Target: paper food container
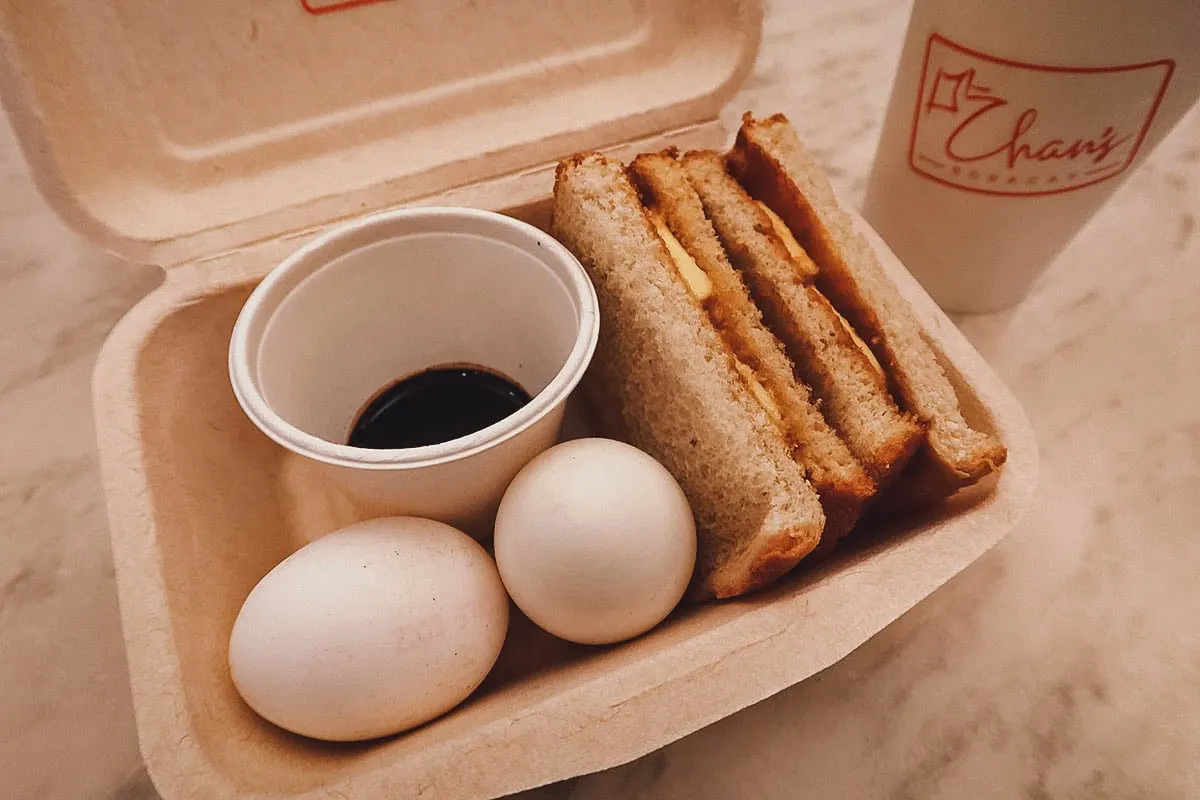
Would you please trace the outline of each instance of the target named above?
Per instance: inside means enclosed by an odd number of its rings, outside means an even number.
[[[725,146],[716,115],[753,65],[762,11],[755,2],[470,2],[426,0],[277,0],[267,3],[104,0],[88,3],[2,1],[2,95],[39,186],[62,217],[96,244],[130,259],[162,265],[166,282],[122,320],[103,350],[95,375],[96,415],[117,580],[141,750],[154,783],[165,798],[488,798],[628,762],[831,666],[976,559],[1011,529],[1030,503],[1036,479],[1036,446],[1013,396],[878,240],[884,266],[916,309],[975,423],[1000,435],[1011,455],[999,480],[951,503],[935,515],[860,534],[857,545],[823,566],[801,568],[770,591],[745,599],[686,608],[648,635],[618,647],[585,649],[558,642],[517,621],[495,672],[465,704],[432,724],[390,739],[359,745],[329,745],[292,736],[261,720],[242,703],[229,677],[225,647],[238,607],[259,578],[304,543],[356,518],[348,501],[252,426],[236,405],[225,367],[234,319],[256,281],[315,232],[335,221],[413,202],[474,205],[544,222],[553,160],[577,149],[604,147],[622,157],[668,144]]]

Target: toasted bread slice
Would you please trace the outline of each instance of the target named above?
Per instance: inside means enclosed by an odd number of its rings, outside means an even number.
[[[832,306],[806,278],[812,273],[804,258],[796,259],[775,232],[768,216],[726,171],[723,157],[711,151],[688,153],[683,159],[684,168],[731,260],[745,278],[770,330],[783,342],[801,377],[820,399],[822,412],[875,482],[884,486],[904,467],[924,435],[916,421],[901,412],[888,391],[885,378],[839,318]]]
[[[660,461],[678,479],[695,513],[699,546],[696,572],[688,595],[695,599],[738,595],[763,586],[789,570],[818,544],[824,521],[819,499],[791,454],[786,440],[738,376],[733,356],[698,303],[689,293],[622,167],[598,154],[577,154],[557,166],[551,232],[581,260],[596,287],[602,319],[598,346],[584,386],[607,431],[639,447]]]
[[[737,358],[748,367],[772,398],[779,411],[779,423],[793,447],[793,454],[800,462],[821,499],[826,519],[821,545],[831,544],[850,530],[860,514],[864,501],[872,495],[876,488],[864,469],[854,458],[844,441],[831,429],[814,402],[807,387],[797,381],[793,365],[778,340],[766,327],[740,275],[733,269],[674,151],[639,155],[628,169],[650,213],[660,215],[671,232],[711,281],[711,293],[702,303],[713,323]]]
[[[815,158],[804,148],[787,118],[779,113],[760,122],[747,113],[727,162],[731,171],[752,196],[774,209],[819,267],[815,283],[866,340],[886,368],[902,406],[927,426],[926,445],[913,461],[913,468],[891,494],[924,503],[936,501],[1000,468],[1006,458],[1006,449],[996,438],[971,427],[963,418],[956,393],[910,308],[883,271],[869,243],[853,230],[851,219],[839,205],[829,183]]]

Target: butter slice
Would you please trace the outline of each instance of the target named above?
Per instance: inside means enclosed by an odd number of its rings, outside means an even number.
[[[777,236],[783,243],[791,256],[795,259],[808,260],[808,255],[785,223],[772,209],[763,202],[755,200],[754,202],[765,212]]]
[[[767,215],[776,234],[783,243],[791,256],[798,260],[808,260],[809,257],[782,219],[769,207],[760,201],[754,201]],[[852,326],[833,306],[829,304],[842,326],[849,334],[858,347],[866,356],[878,373],[886,377],[882,367],[866,343],[857,333]]]
[[[651,218],[660,236],[663,240],[679,274],[692,295],[699,301],[704,301],[712,295],[712,284],[710,279],[672,233],[661,216],[654,214]]]
[[[775,425],[782,427],[783,423],[781,411],[772,396],[757,378],[752,369],[735,356],[734,361],[736,369],[753,397]]]
[[[847,331],[857,346],[865,355],[877,372],[886,379],[886,375],[881,365],[867,344],[857,333],[849,322],[835,308],[833,310],[843,328]]]
[[[665,243],[678,272],[689,291],[696,299],[702,301],[711,296],[713,287],[710,279],[671,232],[665,222],[659,215],[655,214],[651,218],[659,234]],[[763,409],[774,424],[782,426],[782,415],[774,399],[747,365],[735,356],[733,360],[737,371],[752,396]]]

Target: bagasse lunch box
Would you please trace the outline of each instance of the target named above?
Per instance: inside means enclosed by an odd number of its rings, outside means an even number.
[[[1031,501],[1038,467],[1034,438],[1018,404],[980,357],[876,237],[885,267],[913,305],[975,423],[1000,435],[1011,455],[1002,476],[928,516],[874,526],[828,563],[803,566],[768,592],[739,600],[686,607],[645,637],[608,649],[559,643],[517,616],[500,662],[479,691],[457,710],[413,732],[371,743],[338,746],[294,737],[257,718],[237,696],[225,665],[228,635],[242,599],[270,568],[309,540],[358,518],[352,504],[253,427],[235,403],[226,372],[227,342],[236,316],[257,279],[316,232],[338,220],[408,203],[462,204],[504,210],[544,225],[554,159],[581,148],[609,148],[620,157],[665,146],[725,146],[717,114],[751,68],[760,38],[761,8],[753,2],[504,2],[413,0],[277,0],[267,3],[101,0],[91,3],[1,1],[2,95],[37,181],[59,214],[94,242],[122,256],[164,266],[166,281],[118,324],[94,373],[97,427],[139,740],[150,775],[164,798],[489,798],[627,762],[785,688],[836,662],[983,554],[1014,526]]]

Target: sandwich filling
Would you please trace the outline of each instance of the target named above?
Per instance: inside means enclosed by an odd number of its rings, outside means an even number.
[[[660,214],[650,214],[652,223],[665,244],[669,255],[678,273],[692,296],[702,303],[712,295],[713,288],[712,283],[708,276],[672,233]]]
[[[777,238],[781,241],[791,257],[798,264],[810,264],[814,273],[818,268],[781,217],[771,208],[760,200],[754,199],[755,203],[766,215]],[[868,345],[859,335],[851,324],[832,304],[828,304],[831,311],[835,314],[838,321],[880,376],[886,376],[882,366]]]
[[[660,214],[651,213],[650,217],[657,232],[663,240],[675,269],[690,294],[703,306],[704,301],[712,296],[713,286],[709,277],[673,234]],[[740,359],[731,350],[730,354],[737,372],[753,398],[762,408],[772,422],[783,430],[784,424],[782,414],[775,400],[755,374],[753,369]]]

